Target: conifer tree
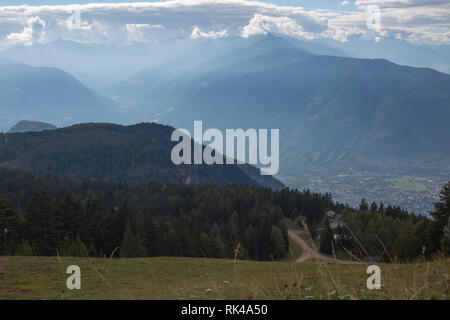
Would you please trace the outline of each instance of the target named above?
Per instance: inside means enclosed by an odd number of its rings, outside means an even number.
[[[133,235],[129,221],[126,226],[125,231],[123,236],[123,240],[122,244],[120,248],[120,258],[132,258],[145,256],[145,249],[142,244],[140,237]]]
[[[219,228],[218,227],[216,223],[213,227],[209,236],[211,243],[212,257],[217,258],[225,258],[226,254],[225,245],[220,234]]]
[[[33,256],[33,250],[32,248],[27,241],[23,241],[16,247],[15,254],[17,256]]]
[[[384,207],[384,203],[381,201],[380,205],[378,209],[378,210],[380,213],[384,213],[385,208]]]
[[[96,247],[100,247],[101,243],[101,233],[97,231],[101,230],[101,225],[103,206],[101,202],[98,198],[89,198],[87,202],[85,212],[83,215],[83,224],[84,228],[82,228],[80,235],[81,238],[84,242],[92,244],[94,248]]]
[[[371,212],[373,213],[377,212],[378,208],[376,203],[374,200],[371,204],[370,209]]]
[[[9,255],[13,254],[15,246],[17,245],[21,236],[19,233],[19,216],[17,212],[13,209],[10,202],[4,193],[0,191],[0,242],[1,244],[0,249],[0,253],[3,253],[5,255]],[[6,238],[6,244],[4,242]],[[7,250],[7,252],[4,251]]]
[[[42,255],[46,256],[55,255],[58,247],[58,235],[59,233],[57,221],[55,213],[54,203],[49,195],[46,191],[40,191],[35,193],[26,206],[26,215],[27,223],[26,227],[27,231],[27,239],[34,247],[34,252],[38,255]]]
[[[275,260],[278,260],[283,257],[283,256],[285,252],[285,241],[282,233],[279,227],[278,227],[274,225],[272,227],[271,234],[272,250],[273,256]]]
[[[147,256],[157,256],[160,251],[160,246],[162,245],[160,242],[160,232],[158,223],[154,220],[150,214],[146,217],[145,227],[145,231],[144,235],[145,235],[144,243],[147,250]]]
[[[92,242],[91,242],[88,248],[88,256],[91,257],[97,257],[97,252],[95,248],[95,247]]]
[[[359,205],[359,211],[367,211],[369,208],[365,198],[362,198],[362,199]]]
[[[77,236],[75,241],[72,241],[71,250],[71,256],[78,257],[85,257],[89,256],[88,250],[86,246],[83,241],[82,242],[79,236]]]
[[[409,219],[403,226],[398,236],[393,245],[393,250],[394,256],[401,260],[401,261],[405,261],[412,260],[420,255],[420,251],[421,247],[417,240],[415,227]]]
[[[430,213],[433,218],[433,220],[430,226],[429,233],[430,245],[432,252],[444,249],[446,251],[449,239],[444,236],[444,231],[448,225],[450,217],[450,181],[441,188],[439,197],[440,201],[434,204],[435,210]]]

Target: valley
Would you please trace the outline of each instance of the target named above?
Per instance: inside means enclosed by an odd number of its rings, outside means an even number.
[[[392,0],[324,1],[302,0],[202,0],[186,1],[82,0],[78,5],[69,0],[31,1],[4,0],[0,6],[0,300],[181,300],[154,304],[167,312],[165,319],[183,302],[185,309],[176,318],[190,315],[223,318],[205,300],[395,300],[450,300],[450,3],[446,1]],[[304,304],[291,304],[296,315],[304,315]],[[153,317],[158,308],[148,308],[143,314]],[[332,312],[344,314],[336,308],[318,308]],[[279,319],[275,313],[267,313],[268,319]],[[346,313],[355,313],[346,305],[342,305]]]
[[[421,176],[394,174],[384,174],[366,171],[352,172],[348,172],[336,174],[327,174],[318,170],[315,172],[308,173],[300,177],[290,176],[280,176],[278,177],[284,184],[301,189],[306,188],[316,192],[328,192],[332,194],[334,200],[339,202],[346,203],[353,207],[357,207],[363,197],[370,203],[374,201],[379,205],[381,201],[386,205],[398,205],[407,210],[417,214],[428,215],[428,212],[433,209],[433,203],[438,201],[440,188],[449,179],[448,175],[436,174],[423,175]]]

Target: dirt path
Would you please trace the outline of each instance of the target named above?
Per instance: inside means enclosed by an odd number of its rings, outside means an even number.
[[[313,260],[325,262],[343,262],[343,261],[323,255],[319,253],[314,249],[309,246],[306,241],[302,239],[299,235],[302,231],[288,230],[288,234],[291,239],[295,242],[302,248],[302,252],[301,256],[297,258],[296,263],[301,263],[306,261]]]
[[[297,258],[296,263],[300,263],[311,260],[324,262],[345,263],[354,263],[353,261],[343,260],[338,259],[323,255],[318,252],[316,248],[311,247],[305,239],[300,236],[302,234],[313,242],[311,238],[309,230],[307,225],[302,218],[300,221],[303,227],[303,231],[289,229],[288,232],[289,237],[295,242],[302,248],[302,252],[301,256]]]

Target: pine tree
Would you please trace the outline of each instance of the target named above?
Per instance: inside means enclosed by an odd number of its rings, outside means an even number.
[[[28,243],[27,241],[23,241],[16,247],[15,254],[17,256],[33,256],[33,252],[32,248]]]
[[[55,255],[58,247],[58,235],[59,233],[57,219],[55,213],[54,203],[49,195],[46,191],[41,191],[36,193],[35,193],[26,206],[26,219],[27,239],[34,247],[33,251],[38,255],[42,255],[46,256]]]
[[[209,235],[205,233],[201,233],[199,239],[199,247],[201,255],[201,257],[213,257],[214,255],[214,250],[211,239],[210,239]]]
[[[89,257],[97,257],[97,252],[95,248],[95,247],[92,242],[91,242],[88,248],[88,253]]]
[[[376,203],[374,200],[371,204],[370,209],[371,212],[373,213],[377,212],[378,208]]]
[[[217,225],[218,224],[215,224],[212,229],[209,236],[211,242],[212,256],[210,257],[219,258],[225,258],[226,254],[225,245],[221,237],[219,229]]]
[[[163,244],[160,244],[160,232],[158,223],[153,219],[151,215],[146,216],[145,231],[145,236],[144,240],[145,246],[147,250],[147,256],[154,256],[158,255],[159,252],[160,254],[160,246]]]
[[[126,226],[125,231],[123,236],[123,240],[122,244],[120,248],[120,258],[128,258],[141,257],[145,255],[145,249],[142,244],[140,237],[133,235],[129,221]]]
[[[15,247],[18,243],[21,236],[19,233],[19,216],[17,212],[12,208],[11,204],[6,196],[3,192],[0,192],[0,245],[0,253],[7,255],[13,253]],[[6,244],[4,242],[6,237]],[[7,252],[4,251],[7,250]]]
[[[415,227],[409,219],[403,226],[398,236],[393,245],[393,250],[394,256],[402,261],[406,261],[411,260],[415,258],[420,255],[420,250],[421,248],[417,240]]]
[[[367,203],[365,199],[366,198],[362,198],[362,199],[359,205],[359,211],[367,211],[369,208]]]
[[[229,227],[228,246],[229,255],[234,258],[235,251],[239,243],[239,216],[237,212],[235,211],[234,210],[231,216]]]
[[[82,242],[79,236],[77,236],[75,241],[72,241],[71,250],[71,256],[78,257],[85,257],[89,256],[88,250],[86,246],[83,241]]]
[[[252,225],[250,225],[245,232],[244,239],[244,245],[249,255],[252,259],[257,260],[256,241],[256,232]]]
[[[278,260],[284,256],[285,252],[285,241],[282,233],[279,227],[278,227],[274,225],[272,226],[271,235],[272,251],[274,259]]]
[[[177,239],[175,230],[169,222],[166,226],[167,230],[166,234],[165,234],[162,242],[164,243],[163,250],[163,255],[170,256],[179,256],[179,248],[177,248],[176,243]]]
[[[271,235],[272,227],[269,218],[266,213],[263,212],[259,217],[258,226],[256,233],[257,233],[256,250],[258,259],[265,261],[268,261],[272,259],[273,252],[271,252],[271,248],[272,250],[270,235]]]
[[[95,250],[95,247],[100,247],[101,243],[101,233],[97,231],[101,229],[101,222],[103,209],[103,205],[98,198],[89,198],[87,202],[85,212],[83,215],[83,228],[80,235],[82,240],[87,243],[91,243]]]
[[[68,235],[69,234],[65,234],[63,241],[62,247],[60,251],[60,255],[63,256],[72,256],[71,248],[72,244],[72,241]]]
[[[146,255],[146,250],[143,242],[139,234],[137,234],[136,237],[136,246],[135,257],[145,257]]]
[[[384,207],[384,203],[381,201],[380,205],[378,209],[378,210],[380,213],[384,213],[385,208]]]
[[[431,251],[435,252],[439,250],[445,249],[445,240],[448,244],[448,238],[444,237],[444,230],[449,221],[450,217],[450,181],[445,184],[441,190],[439,195],[440,201],[434,204],[435,210],[430,213],[433,218],[430,228],[429,235]]]
[[[56,213],[59,218],[62,222],[62,227],[61,231],[63,234],[67,234],[70,238],[74,238],[78,235],[87,233],[83,229],[85,226],[83,219],[83,212],[80,200],[69,195],[64,198],[61,204],[57,209]]]

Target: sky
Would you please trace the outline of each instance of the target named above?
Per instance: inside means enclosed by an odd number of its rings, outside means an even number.
[[[309,40],[320,39],[328,39],[345,43],[352,37],[358,37],[370,41],[378,42],[388,39],[424,44],[450,44],[450,0],[359,0],[355,1],[339,0],[283,0],[261,1],[233,0],[179,0],[135,2],[126,0],[118,1],[55,0],[43,1],[2,0],[0,8],[0,50],[17,45],[29,45],[63,39],[87,43],[103,43],[124,44],[136,42],[156,42],[170,39],[187,38],[196,39],[207,38],[212,39],[236,36],[243,37],[272,32]]]
[[[12,5],[12,6],[24,4],[32,5],[50,5],[71,4],[76,3],[80,4],[93,3],[126,3],[137,2],[139,1],[123,0],[98,0],[94,1],[90,0],[46,0],[48,1],[42,0],[25,1],[21,0],[2,0],[1,3],[2,5],[7,6]],[[300,6],[309,9],[321,8],[324,9],[339,9],[341,1],[331,0],[275,0],[271,1],[267,0],[266,0],[260,2],[264,2],[273,3],[278,5],[287,6]],[[138,2],[159,2],[157,1],[147,1],[143,0]]]

